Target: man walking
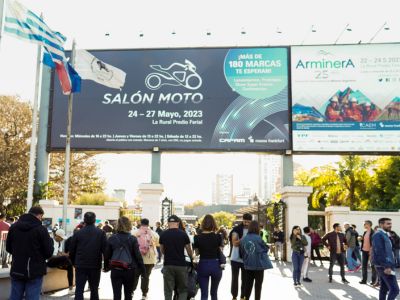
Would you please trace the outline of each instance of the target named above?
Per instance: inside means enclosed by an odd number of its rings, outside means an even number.
[[[241,288],[240,299],[244,299],[245,295],[246,272],[244,268],[243,260],[240,256],[240,242],[242,238],[246,236],[248,232],[248,228],[252,220],[252,215],[247,213],[243,215],[243,220],[241,224],[237,226],[232,229],[232,242],[231,265],[232,275],[231,288],[231,292],[233,300],[237,300],[238,292],[239,272],[241,272]]]
[[[105,232],[95,226],[96,216],[94,212],[86,212],[84,215],[84,220],[85,226],[74,234],[73,239],[72,237],[69,253],[71,259],[76,269],[76,281],[75,300],[83,300],[84,287],[87,281],[89,282],[90,292],[91,293],[90,300],[99,300],[98,289],[100,281],[102,262],[103,256],[105,252],[107,241]]]
[[[310,266],[312,248],[311,243],[311,238],[310,236],[311,232],[310,227],[304,227],[303,229],[304,235],[306,239],[308,244],[305,247],[304,251],[305,251],[304,255],[304,259],[302,267],[303,282],[311,282],[313,281],[308,277],[309,264]]]
[[[31,300],[39,300],[42,286],[43,278],[47,271],[46,260],[52,256],[54,250],[53,241],[50,237],[46,229],[42,224],[42,220],[44,213],[43,209],[39,206],[32,206],[28,213],[21,216],[18,222],[14,223],[11,227],[9,231],[6,243],[6,249],[12,256],[12,264],[10,272],[11,280],[11,291],[10,300],[22,300],[23,298]]]
[[[136,290],[136,286],[140,276],[141,278],[141,282],[142,300],[147,300],[147,295],[149,288],[149,278],[153,268],[157,261],[157,254],[156,247],[159,246],[159,238],[158,234],[153,231],[149,228],[149,220],[145,218],[141,220],[140,228],[134,231],[133,235],[137,238],[140,252],[142,256],[145,268],[145,274],[136,273],[135,277],[135,281],[134,290]]]
[[[187,278],[188,274],[187,269],[187,264],[185,258],[185,249],[191,260],[193,256],[193,254],[189,238],[185,231],[179,229],[179,225],[180,219],[175,215],[173,215],[168,218],[168,225],[169,229],[163,232],[162,236],[160,238],[160,245],[161,251],[164,256],[164,266],[163,271],[165,300],[172,300],[172,294],[175,288],[178,294],[178,300],[187,300]]]
[[[379,300],[395,300],[399,292],[399,288],[396,277],[395,270],[395,260],[392,249],[392,244],[389,237],[389,233],[392,228],[392,220],[388,218],[380,218],[379,221],[379,228],[377,232],[373,235],[372,240],[372,261],[375,266],[380,279],[381,285],[379,295]]]
[[[160,222],[156,222],[156,232],[160,238],[163,232],[162,227],[161,229],[161,224]],[[157,263],[160,263],[161,261],[162,254],[161,253],[160,247],[159,245],[155,248],[157,248],[157,253],[158,255],[157,259]]]
[[[357,261],[353,257],[353,253],[355,252],[356,244],[356,235],[353,228],[351,227],[349,223],[345,222],[344,224],[346,241],[348,247],[346,251],[346,256],[348,271],[351,272],[357,272],[360,268],[360,266]]]
[[[350,283],[346,280],[344,266],[345,262],[345,251],[344,247],[345,241],[345,237],[342,232],[341,227],[339,223],[335,223],[333,226],[333,230],[325,235],[322,239],[322,243],[329,249],[330,253],[329,279],[329,283],[332,283],[333,267],[336,261],[338,261],[340,268],[340,274],[342,279],[342,283]]]
[[[282,260],[283,251],[283,247],[285,240],[284,232],[278,227],[275,227],[275,229],[273,233],[273,236],[275,248],[274,254],[275,258],[275,260]]]
[[[372,238],[374,234],[374,232],[372,229],[372,222],[368,220],[367,219],[364,223],[364,228],[365,230],[361,239],[362,262],[362,279],[359,284],[367,284],[368,276],[368,266],[370,262],[371,258],[372,244]],[[376,281],[376,277],[377,277],[375,268],[373,266],[372,269],[372,275],[371,284],[374,284]]]

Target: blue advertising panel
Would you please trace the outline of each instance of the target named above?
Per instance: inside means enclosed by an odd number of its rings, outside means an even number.
[[[290,149],[288,101],[288,48],[203,48],[197,49],[108,50],[104,51],[90,51],[94,56],[104,62],[121,69],[127,73],[125,85],[122,90],[111,89],[88,80],[82,81],[82,92],[74,95],[71,147],[77,150],[121,151],[138,150],[150,150],[154,147],[158,147],[162,150],[234,150],[279,151]],[[65,148],[65,137],[67,122],[67,97],[62,94],[56,77],[52,99],[50,122],[51,128],[49,146],[50,150],[60,150]],[[102,73],[102,79],[107,81],[107,77]]]
[[[378,44],[375,45],[317,46],[293,47],[291,51],[292,91],[293,151],[329,152],[398,152],[400,148],[400,44]]]

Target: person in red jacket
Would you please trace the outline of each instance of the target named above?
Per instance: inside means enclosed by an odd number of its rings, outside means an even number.
[[[337,96],[333,96],[330,100],[330,104],[327,107],[325,113],[326,118],[328,122],[342,122],[343,120],[342,116],[340,114],[339,105],[339,101]]]
[[[315,261],[314,250],[322,266],[323,264],[320,252],[320,246],[322,245],[322,241],[320,235],[312,228],[310,228],[311,246],[311,257],[313,261],[314,265],[315,263]]]
[[[343,113],[343,117],[344,121],[357,122],[362,122],[362,118],[363,119],[361,111],[357,103],[358,103],[357,99],[353,97],[350,102],[349,106],[345,107]]]

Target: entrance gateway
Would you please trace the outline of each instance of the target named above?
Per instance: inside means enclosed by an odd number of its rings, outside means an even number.
[[[152,223],[160,220],[163,188],[160,176],[161,153],[172,151],[248,151],[280,154],[284,155],[283,186],[293,186],[292,150],[298,153],[390,153],[400,150],[400,142],[397,134],[400,127],[399,105],[400,87],[392,81],[382,77],[388,64],[398,56],[400,45],[394,44],[375,45],[236,48],[207,48],[92,51],[96,57],[127,72],[126,86],[119,92],[86,80],[81,93],[75,95],[71,146],[74,151],[118,152],[125,151],[152,151],[152,176],[150,182],[139,187],[139,195],[143,196],[143,211],[159,212],[150,218]],[[67,114],[67,104],[58,85],[53,82],[49,69],[44,68],[41,98],[40,125],[36,182],[48,182],[48,153],[65,149],[65,133]],[[344,68],[336,64],[312,64],[313,68],[296,68],[299,61],[326,61],[332,57],[340,61],[353,61]],[[400,77],[400,68],[391,66],[391,77]],[[360,114],[354,114],[350,108],[350,101],[357,110]],[[388,56],[385,64],[374,60]]]

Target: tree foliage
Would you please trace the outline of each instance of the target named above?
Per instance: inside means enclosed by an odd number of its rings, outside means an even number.
[[[212,214],[211,214],[214,218],[216,222],[218,227],[224,225],[222,226],[228,227],[232,227],[232,226],[236,219],[236,216],[233,214],[228,212],[222,211],[218,212],[216,212]],[[199,221],[201,223],[204,217],[205,216],[202,216]]]
[[[192,214],[194,213],[193,210],[195,207],[199,207],[206,206],[206,203],[202,200],[197,200],[193,202],[184,206],[185,212],[187,214]]]
[[[32,110],[29,103],[21,101],[18,97],[0,96],[0,211],[5,212],[10,215],[18,215],[24,212],[26,207],[26,199],[28,182],[29,162],[29,155],[31,136]],[[93,154],[75,153],[71,157],[71,163],[70,176],[71,180],[69,196],[71,200],[76,198],[83,193],[93,193],[102,192],[104,187],[104,182],[97,174],[97,165],[93,158]],[[63,195],[64,167],[64,154],[59,153],[51,154],[50,174],[48,183],[41,183],[41,194],[35,195],[36,199],[45,198],[57,199],[62,201]]]
[[[28,182],[28,175],[29,155],[31,132],[31,123],[32,117],[31,108],[28,104],[21,101],[17,97],[5,96],[0,96],[0,211],[15,215],[19,214],[25,210],[26,202],[26,194]]]
[[[335,205],[342,206],[349,206],[352,210],[395,209],[400,209],[400,157],[382,157],[377,159],[363,158],[360,156],[351,155],[343,157],[338,163],[314,168],[309,171],[300,170],[296,175],[296,184],[303,185],[308,185],[314,188],[313,192],[309,199],[309,204],[312,209],[322,210],[327,206]]]
[[[120,200],[113,198],[103,193],[96,193],[92,194],[88,193],[84,193],[79,196],[79,197],[75,199],[72,203],[78,205],[104,205],[105,202],[116,202]]]

